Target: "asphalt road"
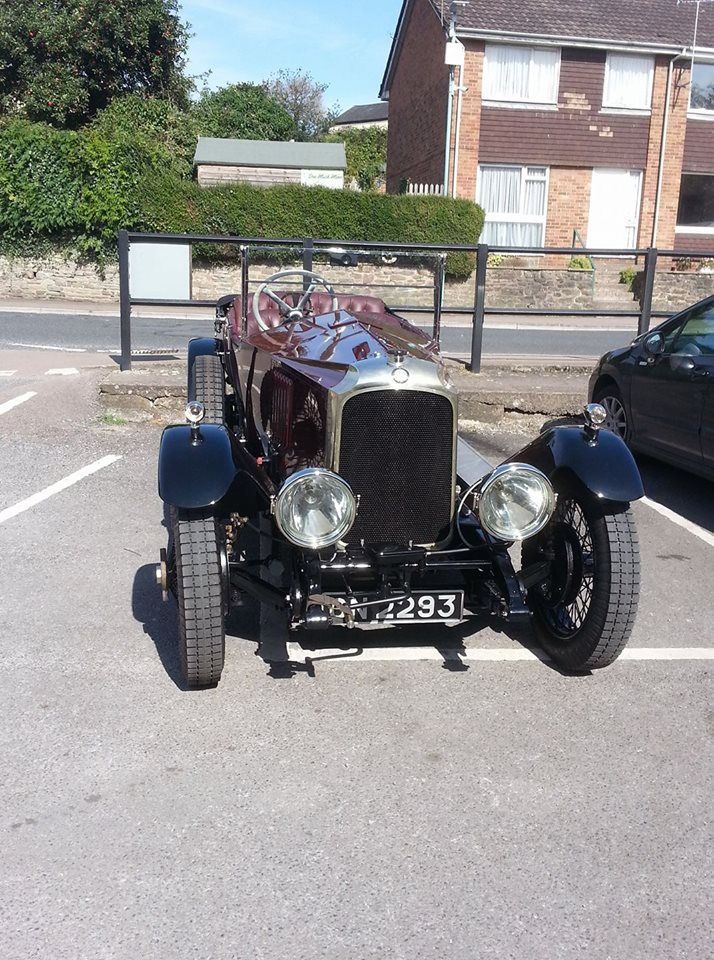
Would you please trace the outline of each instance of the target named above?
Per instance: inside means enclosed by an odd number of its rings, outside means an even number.
[[[181,689],[176,661],[174,605],[163,605],[153,583],[153,565],[167,537],[156,489],[157,429],[105,424],[97,403],[98,356],[0,352],[0,573],[2,595],[0,701],[3,705],[0,888],[3,960],[109,958],[290,960],[390,958],[409,960],[574,960],[707,960],[712,954],[712,659],[678,659],[685,649],[713,647],[711,581],[714,546],[699,527],[686,529],[642,503],[635,506],[643,552],[642,602],[631,648],[666,658],[625,660],[592,676],[567,677],[537,660],[481,662],[458,651],[522,651],[530,633],[469,627],[374,637],[395,659],[370,658],[370,648],[313,661],[313,670],[267,662],[258,655],[256,615],[232,619],[225,676],[218,689],[192,694]],[[712,484],[646,462],[648,495],[712,530]],[[472,436],[491,457],[522,443],[522,433],[482,427]],[[104,467],[16,514],[24,499],[98,462]],[[356,642],[342,633],[332,644]]]
[[[35,346],[109,352],[119,352],[119,325],[116,317],[14,313],[0,313],[0,347]],[[493,356],[526,355],[581,357],[598,357],[608,350],[629,343],[635,334],[618,330],[503,329],[486,327],[484,334],[484,354]],[[137,317],[132,320],[134,350],[184,350],[191,336],[211,335],[213,328],[211,319],[167,319],[147,317]],[[445,326],[442,335],[442,350],[449,355],[470,355],[472,329],[466,325],[461,327]]]

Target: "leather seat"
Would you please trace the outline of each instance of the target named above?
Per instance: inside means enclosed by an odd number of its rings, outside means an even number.
[[[264,323],[270,328],[278,327],[283,321],[279,306],[265,293],[260,296],[259,309]],[[231,331],[236,336],[241,336],[242,297],[236,297],[229,313]],[[253,297],[249,296],[247,316],[248,324],[248,336],[255,336],[261,329],[253,313]],[[290,306],[296,305],[296,296],[294,292],[277,292],[277,296]]]
[[[388,312],[385,303],[379,298],[357,294],[337,294],[338,308],[352,314],[369,314],[382,315]],[[315,316],[325,315],[333,311],[332,297],[325,291],[320,290],[312,294],[311,299],[312,311]]]
[[[388,315],[385,303],[379,298],[357,294],[337,295],[338,309],[355,315],[368,314],[383,316]],[[260,312],[265,324],[270,328],[278,327],[283,321],[278,305],[265,294],[260,297]],[[310,303],[313,316],[321,316],[333,312],[333,298],[325,291],[316,291],[311,296]],[[231,330],[236,337],[241,336],[242,297],[235,297],[229,315]],[[253,313],[253,299],[251,295],[248,306],[248,337],[254,336],[261,331]],[[302,293],[293,292],[278,292],[277,295],[290,306],[296,306]]]

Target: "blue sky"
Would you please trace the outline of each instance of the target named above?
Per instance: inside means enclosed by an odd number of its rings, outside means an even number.
[[[337,102],[344,110],[355,104],[376,101],[402,0],[182,0],[183,16],[193,27],[189,55],[189,68],[192,75],[211,71],[209,86],[216,87],[232,82],[260,82],[282,68],[304,68],[318,80],[330,85],[325,97],[329,105]]]

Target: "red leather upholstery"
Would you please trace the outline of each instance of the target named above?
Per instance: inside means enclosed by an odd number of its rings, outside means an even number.
[[[388,312],[385,303],[379,298],[354,294],[337,295],[338,309],[353,314],[370,314],[383,316]],[[260,300],[260,310],[263,321],[270,329],[279,326],[283,321],[278,306],[266,294],[262,294]],[[332,297],[325,291],[316,291],[311,296],[312,315],[319,316],[331,313],[333,309]],[[237,297],[229,314],[231,321],[231,329],[234,335],[240,337],[241,331],[242,298]],[[253,299],[251,295],[248,306],[248,337],[252,336],[260,332],[260,328],[253,314]],[[301,294],[294,292],[278,292],[277,295],[290,306],[295,306]]]
[[[279,326],[283,321],[278,305],[264,293],[260,296],[259,308],[263,321],[270,329]],[[237,336],[241,335],[242,297],[237,297],[234,301],[231,316],[231,330]],[[248,321],[248,336],[252,336],[261,331],[253,313],[253,296],[249,297],[247,317]],[[278,292],[277,295],[285,302],[291,306],[295,306],[295,292]]]
[[[385,303],[379,298],[354,294],[337,294],[338,309],[354,314],[364,313],[371,314],[385,314],[387,310]],[[311,295],[312,310],[315,316],[319,316],[332,312],[333,308],[331,296],[325,291],[317,291]]]

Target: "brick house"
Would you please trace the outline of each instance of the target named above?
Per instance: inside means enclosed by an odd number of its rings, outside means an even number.
[[[397,192],[404,181],[448,185],[448,193],[479,201],[487,212],[484,240],[498,246],[571,246],[574,229],[590,247],[634,248],[655,245],[663,249],[714,251],[714,3],[701,3],[695,40],[696,4],[671,0],[590,0],[567,5],[558,0],[471,0],[453,5],[447,0],[404,0],[380,95],[389,102],[390,116],[387,177],[390,192]]]

